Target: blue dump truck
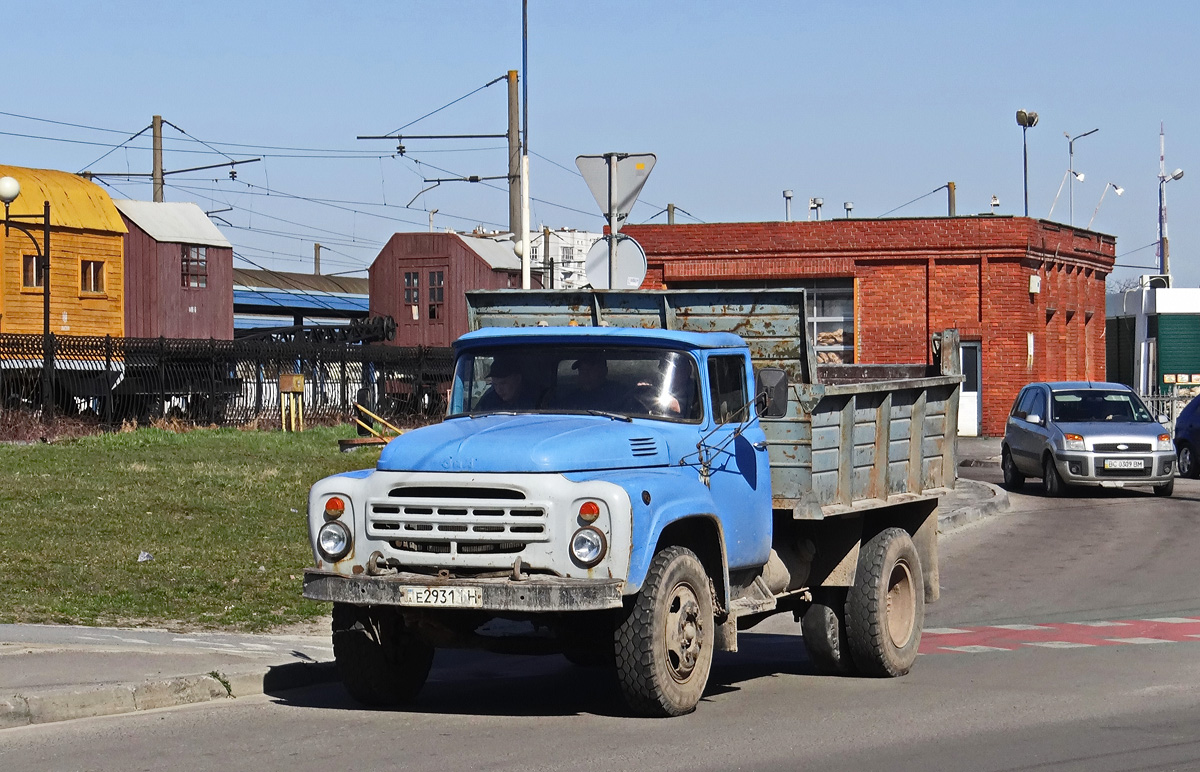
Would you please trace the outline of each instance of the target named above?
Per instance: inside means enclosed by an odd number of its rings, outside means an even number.
[[[704,693],[715,651],[737,651],[738,633],[779,612],[795,615],[811,662],[822,673],[901,676],[917,658],[925,604],[938,598],[937,496],[954,485],[954,453],[960,382],[958,336],[953,330],[930,336],[932,365],[817,365],[803,289],[716,291],[486,291],[467,294],[472,331],[455,342],[456,361],[445,421],[400,435],[384,449],[376,468],[327,477],[310,490],[308,524],[316,565],[304,573],[304,596],[333,603],[333,647],[341,678],[354,699],[374,706],[410,701],[424,685],[436,647],[477,648],[516,653],[560,653],[576,664],[614,667],[623,696],[634,714],[671,717],[692,711]]]

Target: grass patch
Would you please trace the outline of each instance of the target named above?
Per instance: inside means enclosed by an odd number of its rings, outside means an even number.
[[[302,569],[313,564],[306,528],[307,491],[313,482],[329,474],[376,465],[380,453],[376,447],[340,454],[336,440],[354,436],[354,427],[314,428],[298,434],[230,429],[203,429],[179,433],[154,428],[29,445],[0,445],[0,525],[5,539],[0,554],[0,622],[162,626],[173,629],[213,628],[261,630],[311,619],[328,612],[327,605],[301,598]]]

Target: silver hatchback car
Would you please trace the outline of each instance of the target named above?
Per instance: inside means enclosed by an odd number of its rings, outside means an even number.
[[[1002,465],[1005,487],[1012,491],[1022,487],[1026,477],[1041,477],[1046,495],[1061,496],[1069,485],[1117,487],[1148,484],[1158,496],[1170,496],[1173,492],[1176,458],[1170,433],[1160,422],[1167,418],[1153,416],[1134,392],[1127,385],[1098,382],[1031,383],[1021,390],[1008,417],[1002,449]]]

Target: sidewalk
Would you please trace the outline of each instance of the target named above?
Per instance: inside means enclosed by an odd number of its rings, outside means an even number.
[[[280,692],[337,679],[327,618],[286,634],[262,635],[210,633],[174,633],[162,630],[30,625],[0,625],[0,730],[22,726]],[[997,486],[960,477],[954,490],[940,501],[939,528],[944,533],[1008,508],[1007,493]],[[999,464],[999,440],[960,438],[958,450],[961,467]]]

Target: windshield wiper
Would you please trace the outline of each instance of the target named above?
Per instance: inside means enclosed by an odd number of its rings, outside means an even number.
[[[612,419],[627,422],[632,422],[632,419],[627,415],[596,409],[588,409],[585,411],[589,414],[599,416],[608,417]]]

